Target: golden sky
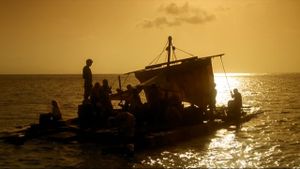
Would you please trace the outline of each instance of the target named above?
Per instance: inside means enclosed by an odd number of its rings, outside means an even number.
[[[25,73],[50,74],[81,73],[83,67],[87,58],[92,58],[94,62],[92,69],[93,73],[123,73],[142,68],[150,63],[162,50],[169,35],[173,36],[175,46],[195,55],[202,56],[225,53],[223,59],[227,72],[247,72],[258,73],[281,72],[300,72],[300,1],[296,0],[0,0],[0,74],[12,74]],[[221,71],[219,59],[214,59],[215,71]],[[177,58],[184,58],[189,56],[177,50],[176,54]]]

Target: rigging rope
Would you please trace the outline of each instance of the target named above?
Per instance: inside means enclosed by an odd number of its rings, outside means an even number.
[[[126,74],[128,75],[126,76],[124,81],[123,81],[122,85],[123,87],[128,78],[130,74]]]
[[[116,81],[117,80],[113,80],[110,86],[113,87]]]
[[[220,58],[222,65],[223,69],[226,79],[228,87],[228,88],[231,94],[231,89],[229,83],[225,69],[222,58],[222,56],[220,56]]]
[[[157,62],[165,50],[167,45],[168,45],[168,42],[166,42],[165,47],[164,45],[163,49],[160,54],[153,59],[148,65],[150,65],[154,63],[155,60]]]
[[[175,49],[178,49],[174,47],[173,50],[173,54],[174,60],[177,60],[176,53],[175,54]]]
[[[176,47],[176,49],[191,56],[196,56],[192,54],[183,50]]]

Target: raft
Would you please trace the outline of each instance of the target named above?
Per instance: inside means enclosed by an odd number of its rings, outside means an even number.
[[[38,124],[31,124],[30,126],[26,126],[19,130],[8,133],[2,133],[0,139],[7,143],[18,145],[24,145],[28,141],[34,139],[62,143],[78,143],[80,144],[90,142],[97,143],[109,146],[112,146],[121,144],[120,137],[118,129],[114,127],[110,128],[80,128],[78,117],[64,121],[62,120],[54,126],[45,126]],[[138,148],[156,147],[173,144],[182,141],[211,134],[216,131],[223,128],[228,128],[233,125],[237,125],[231,120],[225,119],[223,115],[213,120],[202,121],[196,124],[179,126],[171,129],[167,129],[159,131],[149,131],[137,130],[134,139],[134,143]],[[243,114],[238,125],[240,125],[250,120],[263,112],[262,110],[258,109]]]

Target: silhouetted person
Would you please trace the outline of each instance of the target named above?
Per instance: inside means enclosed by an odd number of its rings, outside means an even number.
[[[102,90],[101,86],[99,82],[96,82],[93,87],[92,89],[91,96],[91,102],[94,106],[95,105],[100,102],[100,90]]]
[[[128,97],[127,101],[129,105],[129,110],[134,113],[135,113],[140,110],[142,106],[142,102],[140,96],[139,97],[139,93],[141,90],[137,88],[132,87],[129,83],[129,85],[127,85],[127,90],[129,93],[129,99]]]
[[[240,93],[239,94],[238,89],[235,88],[233,91],[233,93],[231,93],[232,97],[234,100],[233,99],[234,103],[234,107],[237,108],[235,109],[241,111],[242,105],[242,97]]]
[[[84,101],[87,101],[91,93],[92,87],[93,86],[92,83],[92,72],[90,68],[91,64],[92,66],[93,61],[91,59],[87,59],[86,61],[86,65],[84,66],[83,71],[84,87]]]
[[[103,79],[102,84],[103,90],[104,90],[107,95],[108,93],[108,95],[112,93],[111,87],[109,86],[108,81],[107,79]]]
[[[62,119],[62,115],[58,104],[57,101],[53,100],[51,101],[52,107],[52,111],[51,111],[53,118],[53,120],[57,121]]]
[[[181,101],[178,95],[174,94],[170,96],[167,101],[167,106],[164,113],[165,114],[164,116],[167,128],[168,127],[175,127],[181,124],[181,122],[183,118],[181,113],[183,109],[183,107],[181,103]]]
[[[143,104],[140,97],[139,93],[140,93],[142,89],[138,86],[137,87],[133,87],[129,84],[128,86],[127,84],[127,90],[128,96],[125,100],[125,105],[129,107],[129,111],[135,116],[137,123],[138,126],[142,125],[144,121],[145,115],[143,111]]]
[[[104,79],[102,82],[102,87],[100,91],[100,97],[101,103],[103,107],[105,115],[106,118],[112,114],[113,108],[110,98],[110,94],[112,93],[111,88],[108,83],[107,79]]]
[[[62,117],[60,109],[58,104],[57,101],[53,100],[51,102],[51,112],[47,113],[44,113],[40,114],[39,121],[40,125],[45,126],[57,124],[55,123],[63,118]]]
[[[240,93],[239,93],[237,89],[235,89],[234,89],[232,94],[231,92],[231,95],[233,99],[228,102],[228,113],[230,114],[228,114],[231,119],[235,121],[234,122],[238,125],[237,126],[239,125],[239,121],[242,113],[241,111],[242,107],[242,97]]]

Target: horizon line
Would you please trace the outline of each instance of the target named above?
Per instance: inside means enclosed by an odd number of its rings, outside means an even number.
[[[258,75],[275,74],[299,74],[300,72],[226,72],[227,77],[228,76],[247,75]],[[0,75],[82,75],[82,73],[0,73]],[[127,73],[93,73],[93,75],[124,75]],[[214,72],[214,75],[220,76],[224,76],[225,74],[224,72]]]

